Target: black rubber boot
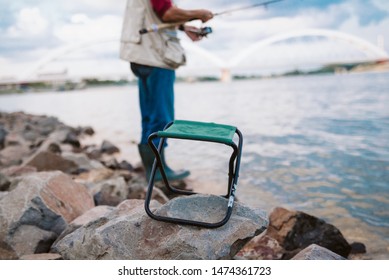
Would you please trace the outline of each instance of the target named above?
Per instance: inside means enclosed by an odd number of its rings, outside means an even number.
[[[155,158],[155,156],[148,144],[139,144],[138,147],[139,153],[142,161],[143,167],[144,165],[146,175],[146,179],[149,180],[153,163]],[[178,180],[183,179],[189,176],[190,172],[187,170],[180,170],[176,171],[172,170],[169,166],[167,166],[164,154],[164,150],[162,150],[162,152],[161,157],[165,172],[168,179],[169,180]],[[159,170],[158,168],[155,177],[155,181],[160,181],[162,180],[162,176]]]

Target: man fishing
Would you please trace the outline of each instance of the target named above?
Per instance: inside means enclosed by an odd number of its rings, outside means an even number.
[[[185,53],[177,37],[177,29],[183,30],[191,40],[196,41],[202,39],[203,35],[198,28],[183,24],[188,21],[197,19],[205,22],[213,18],[212,12],[204,9],[190,10],[181,9],[175,6],[171,0],[127,0],[123,24],[121,39],[120,58],[129,62],[133,73],[138,77],[139,100],[140,104],[142,132],[138,148],[141,159],[146,172],[146,178],[149,178],[154,159],[154,155],[146,142],[151,133],[162,130],[166,124],[174,120],[174,92],[175,70],[186,62]],[[175,171],[167,166],[164,151],[162,151],[162,160],[168,180],[178,180],[189,176],[190,172],[186,170]],[[167,23],[169,27],[142,35],[140,30],[150,27],[157,27]],[[159,171],[156,176],[156,180],[162,180]]]

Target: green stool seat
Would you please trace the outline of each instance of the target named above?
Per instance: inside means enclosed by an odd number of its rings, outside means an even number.
[[[242,134],[236,127],[228,125],[212,123],[181,120],[176,120],[167,125],[164,130],[152,133],[148,139],[148,143],[155,156],[155,159],[150,176],[145,201],[145,208],[146,212],[150,217],[159,221],[211,228],[219,227],[227,223],[232,213],[235,196],[239,174],[240,162],[242,152],[243,138]],[[150,208],[150,203],[157,169],[159,169],[166,188],[171,192],[183,195],[191,195],[196,193],[191,191],[183,190],[172,187],[166,176],[161,157],[161,153],[167,138],[171,138],[189,140],[210,142],[224,144],[232,147],[232,153],[229,160],[228,181],[228,188],[227,193],[224,197],[226,198],[226,213],[223,219],[219,222],[211,223],[201,221],[197,221],[165,216],[160,216],[153,213]],[[158,148],[154,145],[153,140],[157,138],[161,139]],[[234,136],[238,134],[238,143],[235,143]]]
[[[180,120],[175,120],[172,125],[165,130],[157,132],[158,137],[185,139],[215,142],[227,144],[231,144],[233,142],[233,138],[236,132],[236,127],[232,126],[213,123],[209,123],[199,122]]]

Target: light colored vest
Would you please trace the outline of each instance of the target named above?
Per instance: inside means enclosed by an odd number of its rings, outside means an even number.
[[[175,69],[185,64],[186,60],[184,50],[180,44],[177,36],[177,32],[175,28],[161,30],[157,32],[150,32],[146,34],[140,35],[139,30],[150,27],[154,24],[161,24],[162,22],[158,17],[154,11],[149,0],[127,0],[123,23],[121,38],[120,53],[120,58],[126,61],[132,62],[145,65],[171,69]]]

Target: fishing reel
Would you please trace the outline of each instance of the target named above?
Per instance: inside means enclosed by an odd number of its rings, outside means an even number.
[[[192,31],[192,29],[190,32],[194,33],[199,36],[203,37],[207,37],[208,34],[212,33],[212,28],[210,27],[201,27],[200,29],[196,31]],[[183,31],[185,30],[183,25],[180,25],[179,28],[179,30]]]
[[[200,36],[205,37],[207,37],[208,34],[212,33],[212,28],[210,27],[202,27],[197,34]]]

